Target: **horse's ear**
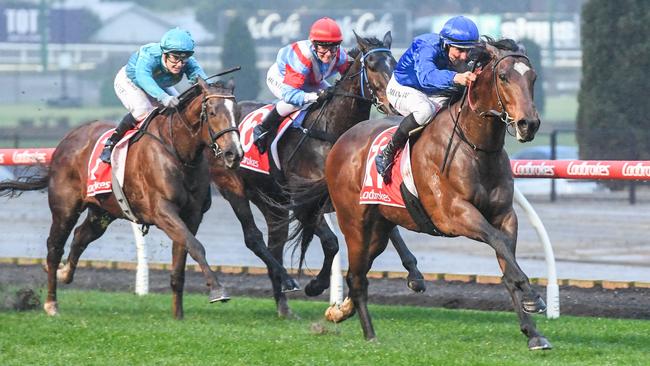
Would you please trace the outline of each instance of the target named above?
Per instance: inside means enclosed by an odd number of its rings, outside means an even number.
[[[363,37],[360,37],[353,29],[353,32],[357,41],[359,47],[362,52],[362,53],[366,53],[369,46]]]
[[[392,41],[392,37],[391,32],[389,29],[384,36],[383,41],[384,46],[389,49],[391,48]]]
[[[230,78],[227,83],[226,86],[227,88],[232,90],[234,93],[235,86],[235,82],[233,78]]]
[[[204,90],[206,90],[208,89],[208,85],[206,81],[201,77],[199,75],[196,80],[198,85]]]

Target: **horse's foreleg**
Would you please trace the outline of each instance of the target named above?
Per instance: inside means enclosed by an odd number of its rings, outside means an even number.
[[[524,295],[521,290],[514,283],[504,276],[504,284],[510,294],[517,314],[520,322],[520,329],[528,339],[528,345],[530,350],[549,349],[553,348],[550,343],[537,329],[536,325],[530,314],[523,310],[527,307],[534,309],[542,308],[542,304],[538,304],[536,300],[542,301],[536,294],[530,294],[526,297],[533,300],[528,300],[528,304],[525,304]],[[502,218],[498,218],[494,224],[502,230],[509,239],[507,248],[514,258],[516,251],[517,225],[517,218],[513,210]],[[502,271],[505,272],[507,265],[507,261],[497,255],[498,261]]]
[[[307,296],[317,296],[323,293],[330,285],[331,271],[333,260],[339,249],[338,239],[325,220],[320,220],[321,222],[315,231],[315,235],[319,237],[323,251],[324,257],[322,267],[316,278],[312,279],[305,288],[305,292]]]
[[[80,215],[79,208],[81,206],[79,201],[73,205],[57,204],[57,197],[53,195],[50,198],[50,207],[53,220],[47,242],[47,251],[48,292],[44,307],[45,312],[49,315],[58,315],[57,292],[57,273],[64,250],[65,243]]]
[[[230,299],[224,286],[218,280],[216,275],[209,266],[205,257],[205,250],[203,245],[198,241],[185,223],[178,214],[179,210],[175,205],[168,201],[161,201],[158,205],[157,215],[152,218],[152,223],[168,235],[173,242],[179,243],[199,265],[210,290],[209,298],[210,302],[227,301]],[[195,210],[199,214],[198,223],[201,219],[199,210]],[[196,227],[199,227],[197,222]]]
[[[267,205],[259,204],[264,215],[268,230],[268,249],[273,257],[284,271],[283,260],[285,243],[287,242],[289,228],[287,223],[288,213],[286,210],[281,210],[273,208]],[[286,318],[297,317],[291,310],[289,306],[287,297],[285,293],[289,288],[295,288],[292,277],[286,278],[282,278],[283,274],[277,275],[272,267],[268,267],[268,274],[273,286],[273,290],[278,316],[282,318]]]
[[[58,270],[57,276],[60,281],[67,284],[72,283],[79,259],[89,244],[104,234],[109,224],[116,219],[99,208],[95,206],[91,206],[88,211],[88,215],[84,221],[75,231],[67,261],[63,267]]]
[[[170,278],[170,284],[172,291],[172,310],[174,318],[180,320],[184,318],[183,303],[183,295],[185,279],[185,269],[187,256],[187,252],[182,244],[174,241],[172,249],[172,272]]]
[[[397,227],[395,227],[390,232],[390,240],[398,253],[404,267],[408,271],[407,282],[409,288],[415,292],[424,292],[426,288],[423,275],[419,270],[417,266],[417,260],[416,258],[409,249],[401,236]]]

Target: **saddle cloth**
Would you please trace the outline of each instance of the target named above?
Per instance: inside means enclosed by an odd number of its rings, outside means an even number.
[[[273,104],[269,104],[254,111],[245,116],[239,125],[240,135],[244,156],[240,164],[241,167],[265,174],[270,174],[270,164],[268,154],[270,152],[276,167],[281,170],[279,157],[277,149],[278,142],[285,132],[291,127],[300,128],[303,120],[306,115],[306,108],[294,112],[285,118],[279,127],[276,135],[269,149],[263,154],[260,153],[257,147],[253,142],[253,129],[261,123],[274,106]]]
[[[366,166],[362,189],[360,193],[359,204],[379,204],[404,208],[406,207],[400,189],[402,182],[410,192],[417,197],[417,191],[414,184],[410,160],[410,143],[406,144],[405,148],[401,150],[396,154],[391,172],[391,180],[389,184],[385,184],[381,175],[378,173],[375,162],[375,158],[389,142],[393,134],[397,130],[398,126],[393,126],[383,131],[376,136],[370,148],[366,162]]]
[[[112,164],[104,163],[99,157],[105,145],[107,139],[111,136],[115,129],[111,129],[103,133],[96,142],[94,146],[88,163],[87,196],[91,197],[99,194],[112,192],[112,169],[115,169],[115,174],[120,185],[123,185],[125,165],[130,137],[138,131],[138,126],[135,128],[127,131],[122,139],[117,143],[112,151],[111,158]]]

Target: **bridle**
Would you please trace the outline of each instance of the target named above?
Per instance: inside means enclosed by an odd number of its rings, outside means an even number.
[[[173,109],[179,116],[183,124],[190,133],[192,137],[195,137],[201,130],[204,124],[207,124],[208,130],[210,137],[211,143],[209,146],[214,153],[216,158],[223,154],[223,150],[219,146],[216,141],[219,138],[225,134],[233,131],[239,135],[239,129],[235,126],[228,127],[216,132],[212,128],[209,123],[207,123],[208,118],[207,107],[207,102],[211,99],[219,98],[222,99],[228,99],[235,100],[235,96],[230,94],[211,94],[203,97],[201,104],[201,110],[198,128],[194,129],[191,124],[187,122],[182,113],[176,108]],[[169,123],[170,136],[172,137],[172,144],[173,142],[173,131],[171,117]]]
[[[497,118],[506,125],[506,131],[511,135],[509,128],[514,125],[515,121],[508,113],[498,88],[497,77],[497,67],[500,62],[509,57],[518,57],[526,59],[530,63],[529,59],[526,55],[520,54],[507,54],[497,59],[492,67],[492,79],[497,97],[498,105],[502,112],[491,109],[487,111],[481,111],[473,106],[471,98],[471,88],[474,83],[470,83],[464,92],[457,115],[454,117],[451,106],[448,107],[451,119],[454,123],[454,127],[445,154],[441,170],[441,173],[444,172],[452,143],[454,134],[457,133],[460,139],[469,145],[473,150],[488,153],[497,153],[503,150],[503,145],[497,149],[493,150],[484,149],[473,143],[467,138],[461,128],[458,127],[461,112],[465,101],[465,97],[467,97],[470,110],[482,118]],[[473,72],[479,66],[475,64],[472,68]]]
[[[387,48],[376,48],[362,54],[360,60],[361,64],[360,71],[346,77],[346,79],[352,79],[360,75],[360,83],[361,95],[351,94],[346,93],[336,94],[337,95],[343,95],[353,97],[371,102],[380,112],[386,114],[382,107],[385,107],[376,94],[376,92],[370,85],[367,74],[368,73],[367,69],[366,58],[373,53],[382,52],[386,52],[392,56],[392,51]],[[371,97],[366,97],[366,87]],[[390,105],[387,110],[391,110]]]
[[[239,136],[240,132],[237,126],[233,126],[225,128],[215,133],[210,124],[207,124],[210,137],[211,141],[210,148],[214,153],[216,158],[223,154],[223,150],[221,148],[216,142],[216,140],[225,134],[231,132],[235,132]],[[236,104],[234,95],[218,94],[212,94],[204,97],[202,101],[201,111],[200,118],[200,125],[203,125],[203,123],[207,123],[208,115],[207,117],[206,102],[210,99],[215,98],[228,99],[232,100],[234,104]]]
[[[520,54],[509,54],[501,57],[495,61],[492,70],[492,79],[494,86],[499,108],[502,112],[492,109],[485,111],[481,111],[474,107],[471,98],[471,88],[474,83],[470,83],[467,94],[468,98],[468,102],[470,109],[476,113],[482,118],[497,118],[504,123],[509,134],[513,135],[509,129],[515,123],[514,119],[508,113],[500,93],[497,81],[497,65],[503,60],[509,57],[517,57],[526,59],[530,63],[529,59],[526,55]]]

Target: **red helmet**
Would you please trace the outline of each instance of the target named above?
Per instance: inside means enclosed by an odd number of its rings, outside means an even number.
[[[342,43],[342,33],[340,28],[336,22],[332,18],[324,17],[314,22],[310,30],[309,36],[309,40],[316,43]]]

